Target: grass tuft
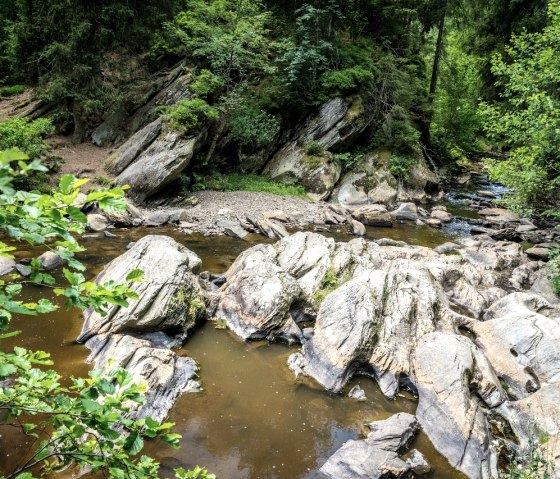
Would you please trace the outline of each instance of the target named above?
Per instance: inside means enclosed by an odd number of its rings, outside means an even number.
[[[259,175],[234,173],[235,174],[218,174],[205,178],[205,185],[206,189],[221,191],[238,191],[261,192],[271,193],[281,196],[291,196],[306,197],[305,189],[299,185],[290,185],[268,179]]]

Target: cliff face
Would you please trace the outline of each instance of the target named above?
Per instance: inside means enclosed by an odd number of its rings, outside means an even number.
[[[336,152],[348,151],[372,135],[376,127],[374,118],[365,112],[359,99],[331,98],[318,107],[289,122],[279,114],[279,123],[285,125],[271,142],[256,148],[237,146],[229,135],[226,118],[222,118],[219,125],[206,126],[188,134],[174,131],[170,125],[158,117],[158,108],[174,105],[179,101],[191,98],[190,85],[193,76],[180,64],[165,76],[159,77],[141,103],[126,114],[119,112],[110,116],[93,132],[92,141],[98,145],[121,144],[107,160],[106,170],[117,176],[117,184],[127,184],[131,186],[130,194],[136,201],[143,203],[181,177],[186,176],[210,158],[226,170],[262,174],[276,181],[302,185],[313,199],[332,201],[351,206],[375,203],[391,204],[397,201],[421,201],[427,199],[427,192],[438,185],[438,178],[429,168],[421,155],[417,153],[405,179],[395,177],[391,172],[391,152],[375,150],[363,155],[363,159],[348,169],[336,157]]]

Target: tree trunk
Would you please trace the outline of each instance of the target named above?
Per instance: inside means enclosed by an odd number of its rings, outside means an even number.
[[[436,46],[434,54],[434,59],[433,63],[429,94],[429,99],[430,103],[433,103],[437,87],[437,83],[439,70],[439,66],[443,50],[443,45],[445,22],[447,10],[447,0],[443,5],[441,16],[438,26],[438,34],[436,42]]]
[[[86,121],[84,117],[84,112],[81,103],[78,101],[74,100],[72,106],[72,112],[73,116],[74,128],[72,142],[75,144],[79,144],[84,142],[86,134]]]

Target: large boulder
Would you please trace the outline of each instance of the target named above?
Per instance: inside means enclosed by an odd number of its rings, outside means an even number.
[[[195,392],[199,390],[200,385],[197,379],[198,368],[194,359],[179,356],[171,350],[166,348],[166,343],[170,340],[160,333],[141,338],[127,335],[113,334],[102,334],[89,339],[86,344],[91,351],[87,361],[93,363],[95,369],[104,368],[123,367],[132,375],[134,383],[146,385],[145,404],[136,406],[128,415],[133,418],[150,417],[159,421],[163,421],[179,395],[188,392]]]
[[[130,186],[129,194],[134,200],[140,203],[145,201],[149,197],[159,192],[166,186],[177,179],[190,162],[200,142],[202,135],[185,138],[175,131],[163,133],[144,150],[140,152],[131,163],[120,172],[116,179],[116,184]]]
[[[300,232],[282,239],[275,245],[259,245],[246,251],[239,256],[224,276],[226,281],[218,293],[218,305],[214,314],[216,318],[223,319],[234,332],[245,339],[254,339],[283,337],[289,340],[300,339],[301,333],[294,321],[299,321],[301,314],[301,305],[312,301],[313,294],[319,287],[328,270],[331,254],[334,249],[334,240],[316,234]]]
[[[422,428],[439,452],[445,456],[453,467],[464,473],[469,479],[479,479],[498,476],[492,469],[490,444],[491,436],[490,429],[485,413],[485,408],[496,408],[505,402],[507,398],[494,371],[485,357],[468,338],[459,335],[436,332],[424,337],[418,346],[415,356],[415,371],[419,400],[416,414]]]
[[[100,284],[110,281],[128,285],[138,296],[138,300],[131,300],[128,307],[111,305],[104,316],[90,308],[84,314],[84,324],[78,341],[83,342],[95,335],[105,333],[118,333],[164,331],[178,332],[183,334],[205,315],[204,295],[196,275],[200,270],[201,261],[198,256],[169,237],[150,235],[139,240],[126,252],[109,263],[97,277],[96,282]],[[144,271],[144,279],[139,282],[126,281],[127,276],[134,268]]]

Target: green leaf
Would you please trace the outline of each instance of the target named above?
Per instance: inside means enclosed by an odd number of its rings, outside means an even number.
[[[140,437],[139,433],[135,432],[131,432],[126,439],[123,447],[129,454],[134,455],[138,454],[142,450],[144,443],[143,439]]]
[[[125,279],[128,281],[135,281],[133,282],[140,281],[144,276],[144,271],[140,269],[133,269],[133,270],[129,272]]]
[[[79,222],[79,223],[86,224],[87,222],[87,216],[78,208],[74,206],[69,206],[67,209],[68,215],[73,219]]]
[[[67,195],[72,193],[73,188],[72,187],[72,186],[76,180],[76,177],[72,175],[68,174],[66,174],[60,179],[59,183],[59,187],[62,193]]]

